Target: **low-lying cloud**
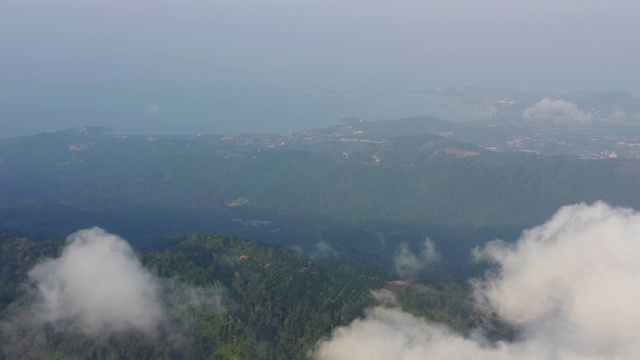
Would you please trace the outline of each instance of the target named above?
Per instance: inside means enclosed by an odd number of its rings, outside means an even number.
[[[525,120],[538,123],[554,125],[565,125],[570,126],[586,124],[593,120],[593,115],[584,112],[574,103],[570,101],[566,101],[561,99],[557,100],[553,100],[549,98],[543,98],[543,99],[523,111],[522,116]]]
[[[126,241],[99,228],[79,231],[69,236],[67,245],[59,258],[48,260],[35,266],[29,273],[29,280],[34,286],[40,299],[33,307],[35,319],[56,326],[68,326],[72,330],[90,334],[107,333],[128,330],[153,331],[164,318],[164,310],[159,295],[159,284],[157,279],[143,267]]]
[[[637,305],[640,294],[640,214],[630,209],[612,207],[599,202],[592,205],[580,204],[561,208],[547,223],[524,232],[519,240],[512,245],[497,240],[474,252],[478,258],[495,263],[497,269],[472,282],[475,300],[516,328],[519,334],[514,341],[490,342],[477,331],[466,337],[444,326],[417,318],[396,308],[379,306],[368,310],[364,317],[333,331],[331,338],[319,342],[310,355],[317,360],[397,359],[404,360],[421,359],[568,360],[640,359],[640,311]]]
[[[339,256],[338,252],[327,242],[323,240],[315,244],[313,252],[310,255],[311,258],[318,259],[333,259]]]
[[[396,271],[399,275],[405,278],[411,278],[416,276],[419,272],[431,269],[440,262],[441,257],[438,251],[436,250],[434,242],[427,237],[418,256],[411,252],[407,243],[401,243],[395,256],[394,257],[394,263]]]
[[[67,242],[59,257],[45,260],[29,271],[26,293],[12,304],[0,326],[0,356],[28,358],[23,355],[34,345],[29,343],[29,339],[42,338],[50,331],[88,337],[108,347],[109,338],[131,335],[154,342],[160,341],[164,344],[178,349],[188,343],[189,326],[193,322],[190,314],[194,311],[225,312],[230,303],[223,286],[195,287],[177,280],[157,277],[142,265],[130,245],[123,239],[100,228],[79,231],[69,236]]]

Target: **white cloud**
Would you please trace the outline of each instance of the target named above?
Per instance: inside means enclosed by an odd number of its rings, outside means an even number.
[[[382,289],[378,290],[372,290],[371,293],[372,297],[375,299],[378,304],[383,305],[387,305],[396,306],[397,304],[397,299],[395,294],[389,290],[385,289]]]
[[[24,295],[11,304],[0,323],[0,357],[17,358],[34,349],[45,351],[42,344],[32,344],[33,339],[45,339],[51,331],[87,336],[108,352],[111,347],[108,342],[115,336],[133,336],[170,346],[178,353],[188,348],[190,328],[194,322],[193,313],[201,311],[217,313],[225,312],[231,304],[223,286],[195,287],[174,279],[159,278],[144,268],[128,243],[117,235],[110,234],[99,228],[77,231],[68,237],[67,244],[59,257],[45,260],[34,267],[29,273],[29,286]],[[83,359],[88,354],[80,354]]]
[[[629,209],[613,208],[601,202],[590,205],[581,204],[564,207],[557,212],[549,222],[525,232],[515,244],[493,242],[475,252],[477,256],[493,262],[497,265],[497,271],[473,282],[476,300],[522,331],[515,342],[492,343],[478,335],[464,337],[440,325],[428,322],[396,309],[378,307],[368,310],[364,318],[356,320],[349,325],[335,329],[330,339],[319,342],[312,353],[313,358],[321,360],[357,359],[427,359],[568,360],[640,359],[640,311],[636,303],[640,296],[640,214]]]
[[[334,258],[338,256],[338,252],[328,243],[323,240],[315,244],[315,248],[313,252],[310,256],[316,259],[329,259]]]
[[[95,228],[79,231],[69,236],[67,245],[59,258],[47,260],[33,268],[29,273],[29,279],[36,287],[42,300],[34,306],[35,317],[44,322],[59,325],[69,326],[74,330],[91,334],[119,331],[131,329],[147,332],[153,331],[160,323],[164,317],[162,305],[159,298],[159,286],[157,280],[140,264],[128,243],[116,235],[108,234],[102,229]]]
[[[593,115],[584,112],[574,103],[570,101],[566,101],[561,99],[557,100],[553,100],[549,98],[543,98],[543,99],[523,111],[522,116],[525,120],[558,125],[576,125],[590,123],[593,119]]]
[[[426,238],[421,253],[417,256],[410,251],[407,243],[400,244],[398,251],[394,258],[395,269],[398,274],[406,278],[415,276],[420,270],[427,270],[437,264],[440,260],[440,255],[435,248],[435,245],[431,239]]]

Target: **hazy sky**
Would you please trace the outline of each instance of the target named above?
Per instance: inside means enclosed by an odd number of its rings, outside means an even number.
[[[316,127],[330,124],[345,116],[361,116],[371,120],[428,113],[422,98],[389,96],[389,88],[415,89],[439,85],[502,87],[558,93],[575,90],[640,92],[640,2],[628,1],[386,0],[103,0],[0,0],[0,138],[90,124],[102,124],[121,132],[174,133],[258,131]],[[329,96],[326,92],[356,92]]]

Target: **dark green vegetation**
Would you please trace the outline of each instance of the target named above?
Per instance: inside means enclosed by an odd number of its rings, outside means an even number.
[[[602,200],[612,204],[640,208],[640,162],[625,159],[581,160],[572,157],[492,152],[445,137],[425,134],[408,136],[440,125],[433,119],[426,125],[415,119],[399,123],[347,121],[344,125],[314,131],[255,135],[146,137],[113,135],[101,128],[85,128],[0,141],[0,225],[2,229],[0,304],[4,345],[30,350],[18,352],[25,358],[140,358],[303,359],[311,347],[338,326],[348,324],[374,302],[370,290],[385,288],[395,293],[402,309],[451,326],[463,332],[482,324],[494,338],[509,338],[510,331],[489,315],[474,310],[466,298],[467,288],[455,282],[479,274],[478,265],[469,265],[469,250],[495,238],[514,240],[524,228],[545,222],[561,205]],[[29,320],[29,291],[23,286],[28,272],[38,260],[59,254],[63,241],[33,239],[62,238],[79,229],[98,225],[131,241],[145,266],[179,289],[182,285],[222,291],[221,308],[193,306],[167,321],[172,324],[151,338],[136,332],[114,334],[101,338],[56,329],[52,324],[35,327]],[[427,236],[433,240],[442,260],[425,271],[404,275],[415,283],[387,283],[398,278],[392,263],[406,242],[407,254],[420,254]],[[257,240],[262,243],[221,235],[172,235],[196,233],[228,233]]]
[[[432,131],[442,124],[434,120],[411,119],[401,122],[351,122],[317,131],[219,136],[177,136],[157,137],[113,135],[101,128],[85,128],[0,141],[0,225],[43,236],[65,236],[77,229],[97,225],[126,237],[139,249],[154,249],[156,239],[167,235],[200,232],[228,233],[278,245],[300,247],[307,253],[367,265],[388,266],[401,241],[417,249],[428,235],[445,258],[444,265],[456,270],[445,272],[458,280],[470,274],[458,265],[467,263],[469,249],[497,237],[512,241],[522,229],[544,222],[562,205],[603,200],[612,204],[640,208],[640,162],[626,159],[580,160],[572,157],[492,152],[448,138],[431,135],[405,136],[413,132]],[[334,251],[318,252],[318,244],[329,245]]]
[[[171,327],[152,338],[134,332],[118,333],[105,337],[96,337],[57,329],[55,325],[35,326],[29,323],[29,310],[24,305],[25,295],[18,285],[26,281],[28,271],[35,262],[49,256],[55,256],[63,245],[62,241],[34,241],[15,235],[6,234],[0,238],[2,266],[0,285],[2,293],[0,332],[2,349],[10,354],[0,352],[0,358],[12,358],[11,351],[16,351],[25,359],[109,358],[156,359],[184,358],[189,359],[304,359],[309,349],[336,326],[347,324],[362,314],[365,307],[375,304],[369,290],[386,287],[397,294],[403,307],[428,318],[447,323],[460,330],[468,330],[486,322],[487,316],[474,311],[464,301],[466,290],[462,285],[448,284],[439,287],[424,285],[388,285],[389,274],[348,265],[311,260],[293,251],[228,236],[194,235],[175,237],[162,242],[165,249],[141,254],[140,258],[146,267],[177,284],[187,284],[202,288],[213,287],[223,290],[222,310],[196,306],[189,307]]]
[[[26,274],[40,259],[57,255],[58,250],[63,242],[50,240],[37,242],[21,236],[17,234],[0,230],[0,310],[5,309],[18,295],[20,286],[26,279]]]

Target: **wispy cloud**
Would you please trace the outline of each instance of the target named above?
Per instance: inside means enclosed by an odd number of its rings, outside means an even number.
[[[420,253],[417,255],[411,252],[407,243],[401,243],[394,258],[394,263],[396,271],[400,276],[407,278],[415,277],[420,271],[428,270],[440,262],[441,257],[438,251],[436,250],[434,242],[430,239],[426,238]]]
[[[315,244],[314,249],[310,256],[316,259],[331,259],[336,258],[339,254],[330,244],[323,240]]]

